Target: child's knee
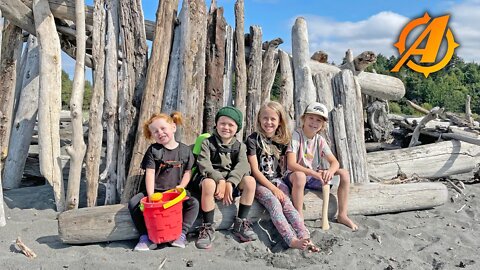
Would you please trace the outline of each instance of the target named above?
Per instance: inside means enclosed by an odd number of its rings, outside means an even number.
[[[205,194],[205,195],[210,194],[214,195],[212,194],[215,192],[216,188],[216,183],[213,179],[209,178],[205,178],[207,179],[203,179],[201,184],[202,190],[202,195]]]
[[[345,169],[340,169],[335,173],[340,176],[340,178],[341,182],[345,182],[350,183],[350,180],[349,171]]]
[[[244,193],[245,192],[255,192],[256,184],[256,179],[251,176],[244,176],[242,180],[241,187]]]
[[[292,186],[299,187],[304,187],[306,183],[306,174],[302,172],[293,172],[290,176],[290,180],[292,184]]]

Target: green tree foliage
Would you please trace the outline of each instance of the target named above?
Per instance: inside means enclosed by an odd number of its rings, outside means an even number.
[[[62,107],[63,110],[69,110],[70,99],[72,94],[73,82],[69,77],[68,73],[66,73],[63,69],[62,72],[61,78],[62,84],[62,91],[61,95]],[[85,89],[83,101],[83,110],[89,110],[90,103],[92,94],[92,86],[90,82],[89,81],[85,81]]]
[[[406,88],[405,98],[398,102],[402,113],[407,114],[415,113],[405,104],[405,99],[411,100],[427,109],[437,106],[443,107],[448,111],[460,113],[465,111],[465,103],[467,94],[471,96],[471,108],[473,113],[480,114],[480,65],[476,63],[467,63],[455,54],[446,67],[437,72],[431,74],[426,79],[423,74],[411,70],[407,67],[402,67],[398,73],[393,73],[389,71],[394,67],[398,60],[394,55],[389,58],[379,54],[376,63],[369,67],[368,71],[374,70],[378,73],[396,77],[402,80]],[[391,109],[398,109],[390,103]]]

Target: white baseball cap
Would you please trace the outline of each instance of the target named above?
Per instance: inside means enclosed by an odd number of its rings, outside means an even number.
[[[315,102],[311,103],[305,108],[304,114],[313,114],[321,116],[328,120],[328,111],[325,105],[321,103]]]

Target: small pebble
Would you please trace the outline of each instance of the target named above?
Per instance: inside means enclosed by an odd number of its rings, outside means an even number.
[[[189,267],[193,267],[193,261],[192,260],[188,260],[186,263],[186,266]]]

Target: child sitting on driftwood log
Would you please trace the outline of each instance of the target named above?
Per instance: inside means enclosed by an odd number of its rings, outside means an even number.
[[[153,115],[144,123],[143,128],[144,135],[147,140],[154,139],[155,143],[148,148],[141,163],[142,168],[145,169],[145,190],[131,198],[128,205],[133,221],[140,235],[139,241],[133,250],[142,251],[156,248],[156,245],[149,240],[142,211],[140,209],[140,202],[142,198],[146,196],[150,197],[154,192],[163,192],[167,190],[180,187],[185,188],[189,182],[191,177],[191,170],[195,160],[190,147],[182,143],[175,140],[175,133],[177,126],[182,124],[182,117],[179,112],[175,112],[170,115],[162,113]],[[199,209],[199,204],[197,199],[187,193],[188,199],[183,202],[183,213],[182,232],[179,238],[170,244],[176,247],[185,248],[187,242],[186,235],[192,225],[197,217]]]
[[[338,210],[337,221],[349,227],[353,230],[357,230],[358,226],[348,217],[347,213],[348,195],[349,191],[350,179],[348,171],[340,168],[339,163],[333,154],[325,139],[319,134],[326,126],[328,119],[328,111],[324,104],[313,102],[307,106],[301,118],[302,124],[302,128],[297,130],[293,133],[291,142],[287,150],[287,166],[289,171],[284,180],[291,190],[293,204],[303,218],[304,189],[321,190],[323,185],[327,185],[334,175],[340,175],[340,183],[338,189]],[[320,165],[321,158],[325,158],[329,164],[329,169],[322,169]]]

